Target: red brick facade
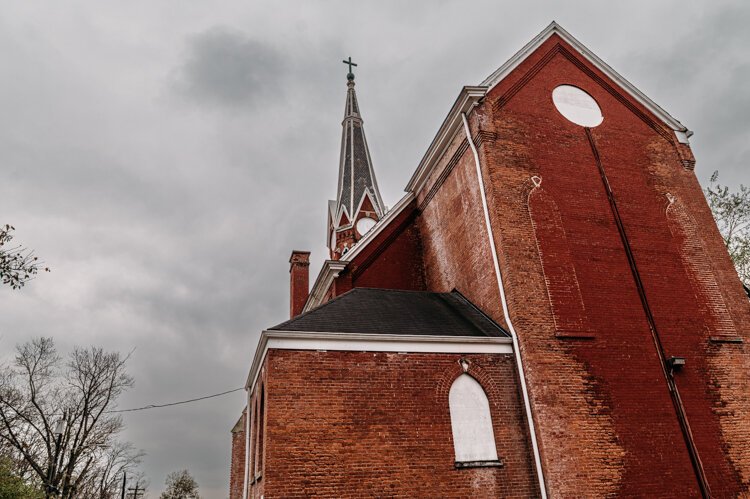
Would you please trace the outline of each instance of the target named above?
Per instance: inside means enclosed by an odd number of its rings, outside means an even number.
[[[728,382],[727,370],[747,368],[748,359],[744,344],[712,342],[718,331],[732,330],[732,338],[747,340],[750,309],[693,172],[683,161],[685,149],[671,132],[557,37],[552,37],[490,93],[472,121],[473,134],[486,128],[498,138],[479,147],[501,264],[508,278],[510,311],[517,325],[542,443],[548,488],[557,495],[638,495],[683,497],[700,493],[626,252],[597,164],[597,155],[613,192],[617,208],[666,355],[686,357],[687,365],[675,378],[713,496],[731,498],[747,491],[750,466],[747,455],[749,422],[739,423],[736,411],[748,414],[747,378]],[[596,99],[606,119],[589,134],[557,113],[550,99],[551,90],[562,83],[580,87]],[[529,193],[532,177],[540,177],[542,187],[559,209],[561,226],[569,251],[556,238],[543,237],[535,227]],[[574,268],[579,289],[584,307],[571,306],[571,295],[555,296],[555,266]],[[576,322],[581,312],[593,339],[554,339],[560,328],[557,316]],[[701,221],[680,233],[670,230],[670,197],[681,202],[683,224]],[[683,238],[689,232],[693,251],[702,250],[707,257],[697,262]],[[557,436],[560,427],[581,429],[566,436]],[[587,480],[572,479],[585,468]],[[717,285],[706,288],[707,279]]]
[[[309,260],[310,252],[294,250],[292,253],[289,261],[290,265],[290,317],[295,317],[301,312],[308,297],[309,289]]]
[[[229,494],[230,498],[237,498],[242,497],[244,484],[245,468],[245,447],[246,409],[231,431],[231,457]]]
[[[455,469],[448,398],[449,385],[463,372],[457,362],[463,357],[453,354],[405,354],[376,352],[331,352],[271,350],[266,359],[267,379],[266,387],[268,428],[266,444],[266,463],[261,481],[267,497],[334,497],[347,498],[370,497],[527,497],[535,495],[535,481],[524,429],[523,416],[514,378],[514,368],[510,355],[464,355],[470,363],[469,373],[482,384],[490,402],[498,454],[505,465],[501,468]]]
[[[696,179],[692,152],[663,121],[555,33],[491,89],[467,119],[477,148],[489,214],[512,321],[518,334],[548,492],[551,497],[700,497],[700,468],[713,497],[750,496],[750,306]],[[457,364],[453,355],[278,351],[266,359],[268,400],[268,447],[265,488],[268,498],[312,494],[327,496],[529,497],[537,492],[514,363],[511,356],[491,355],[473,357],[484,373],[478,377],[491,400],[498,450],[507,465],[502,469],[452,470],[451,428],[442,388]],[[498,323],[505,324],[485,222],[475,162],[463,129],[458,129],[413,201],[341,273],[328,292],[330,298],[357,286],[438,291],[457,289]],[[552,90],[562,84],[577,86],[597,100],[605,121],[589,130],[564,119],[551,101]],[[686,358],[686,366],[669,377],[661,362],[673,356]],[[679,394],[679,402],[670,394],[671,378]],[[691,459],[690,448],[696,449],[700,464]],[[680,424],[680,409],[688,423]]]

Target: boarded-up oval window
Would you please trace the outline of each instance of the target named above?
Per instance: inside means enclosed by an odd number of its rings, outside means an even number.
[[[449,402],[456,462],[494,461],[498,459],[495,443],[488,398],[479,383],[473,378],[467,374],[463,374],[454,381],[449,393]]]
[[[603,120],[601,109],[593,97],[584,91],[577,87],[569,85],[560,85],[553,90],[552,95],[553,102],[557,110],[567,119],[572,122],[581,126],[593,128],[601,124]]]

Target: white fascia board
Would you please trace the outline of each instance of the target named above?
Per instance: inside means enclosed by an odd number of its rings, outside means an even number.
[[[346,204],[342,204],[336,216],[335,222],[334,222],[336,229],[339,229],[340,227],[344,227],[344,225],[338,226],[340,225],[338,225],[341,219],[342,215],[346,215],[347,219],[351,222],[351,217],[348,210],[345,205]]]
[[[336,200],[328,200],[328,221],[326,229],[327,233],[326,241],[325,244],[327,248],[330,244],[331,236],[332,229],[333,231],[337,222],[335,219],[335,210]]]
[[[446,149],[449,145],[457,130],[462,127],[462,113],[468,113],[486,95],[488,88],[484,86],[464,86],[442,124],[415,172],[409,181],[405,189],[406,192],[416,193],[420,191],[424,183],[437,162],[441,159]]]
[[[319,350],[332,351],[382,352],[413,353],[480,354],[512,354],[512,339],[507,337],[466,337],[427,335],[363,334],[320,332],[273,331],[265,330],[261,334],[246,382],[245,389],[252,393],[260,370],[269,349],[318,351]]]
[[[553,35],[556,34],[579,52],[587,60],[629,94],[637,101],[676,132],[683,132],[690,135],[689,130],[676,119],[649,98],[607,64],[557,23],[553,22],[486,79],[480,84],[491,90],[527,58],[531,54]]]
[[[348,251],[338,260],[329,260],[325,261],[314,283],[302,312],[306,312],[322,304],[325,294],[333,281],[346,266],[350,262],[395,219],[414,198],[413,193],[406,193],[400,201],[379,220],[373,228],[369,231]]]
[[[340,260],[326,260],[323,265],[310,292],[307,300],[303,308],[302,313],[306,312],[320,305],[326,292],[335,278],[341,271],[345,269],[348,262]]]
[[[414,198],[413,193],[407,193],[401,200],[378,221],[375,226],[362,237],[340,260],[347,263],[351,261],[373,240],[393,221]]]
[[[363,204],[365,199],[369,198],[371,203],[373,206],[379,218],[382,218],[383,214],[378,212],[379,210],[378,205],[372,195],[368,186],[364,191],[363,194],[358,203],[356,210],[354,210],[354,219],[356,219],[360,213]]]

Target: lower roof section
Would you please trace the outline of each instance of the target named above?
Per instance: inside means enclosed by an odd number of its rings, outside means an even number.
[[[366,288],[355,288],[312,310],[271,328],[269,330],[347,333],[356,334],[422,335],[461,337],[511,337],[506,331],[470,302],[458,291],[443,293]]]

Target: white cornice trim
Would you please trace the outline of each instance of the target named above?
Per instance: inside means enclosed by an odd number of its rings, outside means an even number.
[[[381,352],[422,353],[498,354],[513,354],[512,341],[510,337],[465,337],[430,335],[363,334],[320,332],[305,332],[264,330],[261,334],[246,382],[245,389],[251,392],[255,385],[259,372],[269,349]]]
[[[302,312],[306,312],[322,304],[324,298],[326,293],[333,281],[346,266],[400,214],[403,210],[415,198],[411,192],[403,196],[399,202],[380,219],[373,228],[366,233],[357,243],[338,260],[329,260],[325,261],[314,283]]]
[[[377,203],[370,192],[370,188],[366,187],[359,201],[356,210],[352,213],[354,213],[353,220],[358,220],[358,217],[361,211],[362,206],[364,202],[365,198],[369,198],[375,212],[379,219],[382,218],[383,214],[380,210]]]
[[[320,305],[326,293],[333,281],[346,266],[348,262],[339,260],[326,260],[321,269],[311,290],[307,300],[303,308],[302,313],[306,312]]]
[[[675,118],[654,102],[618,73],[557,23],[554,21],[480,84],[490,90],[507,76],[548,39],[555,34],[569,44],[585,58],[651,112],[676,132],[683,132],[678,137],[683,140],[687,140],[685,134],[689,137],[692,133]]]
[[[414,198],[413,194],[409,193],[402,197],[394,207],[390,210],[349,250],[346,254],[342,256],[341,261],[350,262],[373,240],[395,219]]]
[[[692,132],[613,69],[554,21],[478,86],[466,86],[462,90],[426,152],[417,169],[405,188],[407,192],[417,193],[424,187],[424,183],[436,164],[442,157],[456,132],[462,125],[461,114],[470,115],[469,111],[495,86],[522,63],[525,59],[554,34],[558,35],[576,50],[593,65],[612,80],[636,100],[673,130],[679,142],[687,144]]]
[[[430,173],[441,158],[458,129],[462,127],[462,113],[468,113],[486,94],[488,89],[484,86],[464,86],[442,124],[415,172],[406,186],[406,192],[416,193],[420,191]]]

